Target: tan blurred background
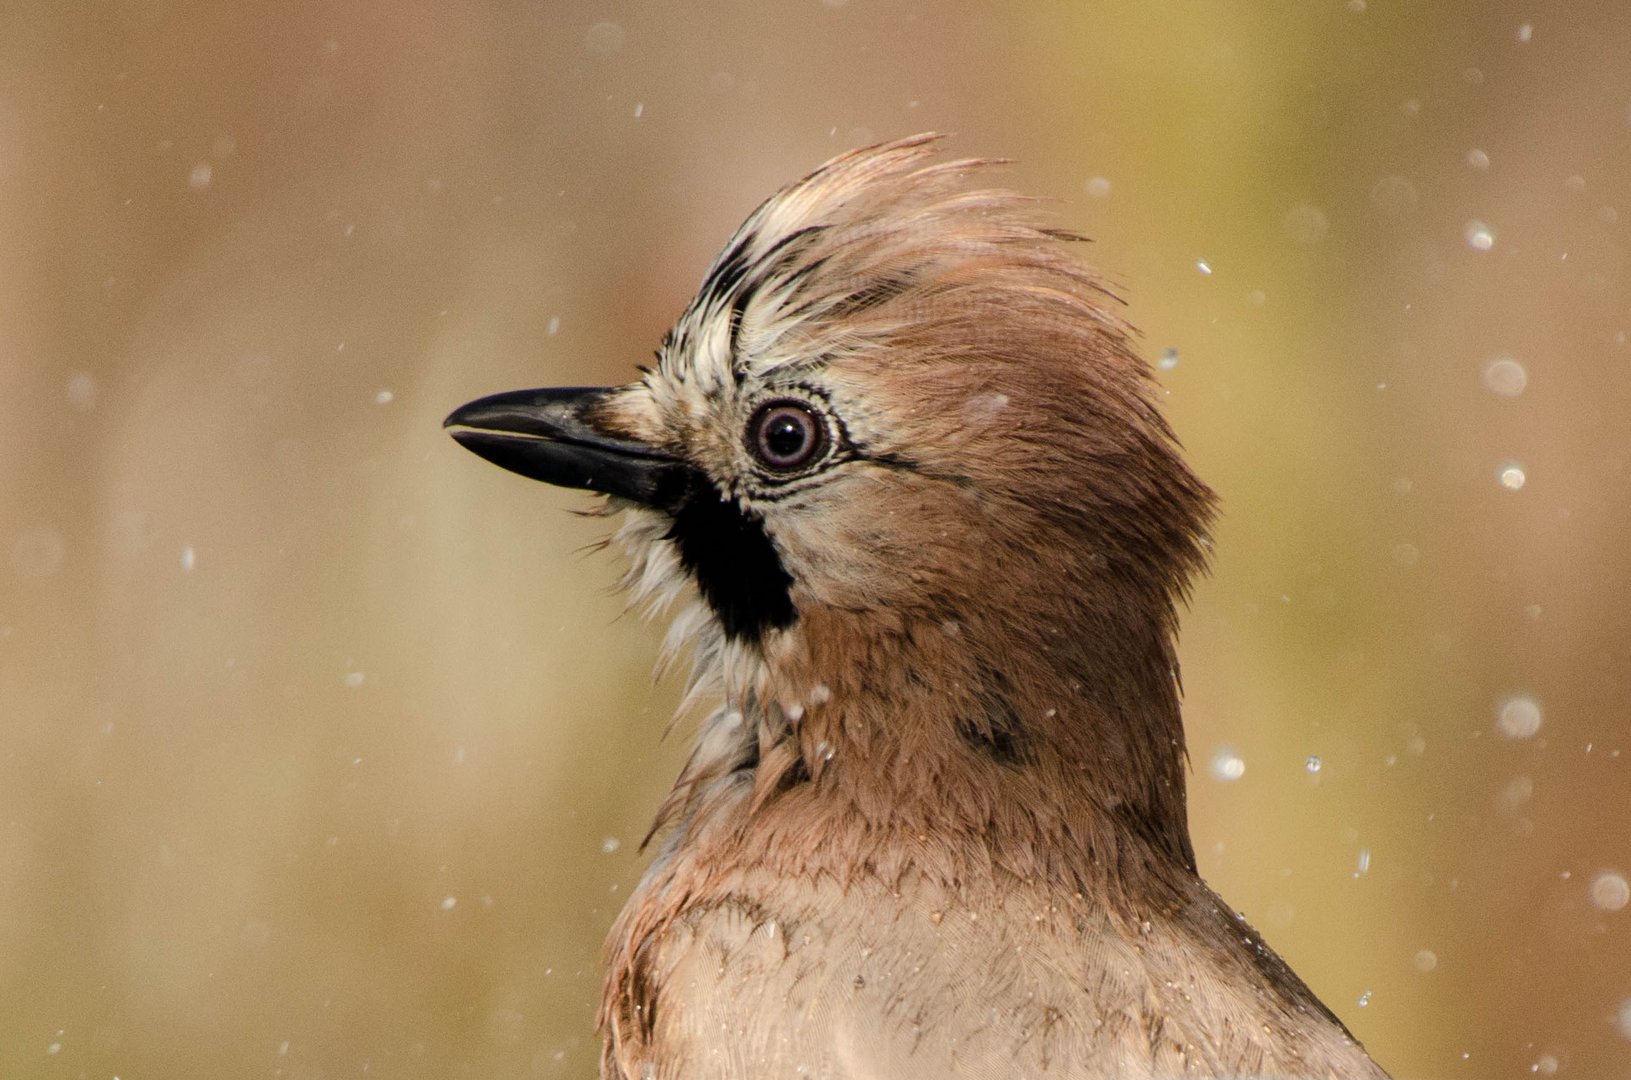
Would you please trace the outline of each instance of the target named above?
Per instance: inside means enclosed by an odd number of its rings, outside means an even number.
[[[1631,266],[1631,6],[1621,1],[1131,0],[1115,3],[810,0],[657,5],[603,0],[253,2],[10,0],[0,6],[0,1077],[588,1077],[599,942],[642,864],[636,848],[685,742],[658,743],[677,688],[648,678],[659,630],[619,614],[613,557],[582,553],[603,526],[568,514],[590,501],[503,473],[455,447],[438,421],[471,396],[525,386],[623,381],[650,352],[729,230],[771,189],[848,146],[927,129],[954,131],[953,151],[1018,157],[1010,178],[1097,239],[1088,256],[1124,287],[1192,459],[1225,499],[1215,575],[1199,588],[1184,637],[1196,839],[1204,869],[1400,1077],[1631,1076]]]

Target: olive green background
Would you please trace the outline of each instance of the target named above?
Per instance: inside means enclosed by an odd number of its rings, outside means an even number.
[[[636,848],[687,738],[660,739],[678,688],[648,676],[660,630],[621,613],[613,555],[585,553],[605,524],[571,515],[591,500],[500,472],[447,440],[439,420],[467,398],[522,386],[622,382],[649,355],[721,242],[760,198],[842,148],[923,130],[952,131],[951,152],[1016,157],[1005,182],[1054,200],[1060,218],[1096,238],[1085,254],[1119,285],[1160,374],[1189,456],[1224,498],[1214,575],[1198,587],[1183,638],[1196,839],[1204,870],[1400,1078],[1625,1077],[1631,1068],[1631,925],[1603,871],[1631,874],[1631,7],[1618,0],[999,2],[888,0],[643,4],[621,2],[10,0],[0,5],[0,1075],[7,1077],[587,1077],[600,940],[643,864]],[[1503,737],[1497,712],[1516,693],[1539,703],[1539,732]],[[1505,355],[1528,373],[1516,398],[1485,386],[1485,365]],[[1497,481],[1509,461],[1524,470],[1521,491]]]

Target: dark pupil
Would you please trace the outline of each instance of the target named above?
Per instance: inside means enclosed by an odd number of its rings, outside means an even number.
[[[800,464],[814,442],[813,420],[802,410],[794,407],[784,406],[772,410],[760,424],[759,442],[763,457],[767,463],[784,466]]]
[[[797,458],[803,451],[808,441],[808,419],[791,409],[782,409],[774,412],[767,418],[763,428],[763,438],[767,456],[774,460],[787,461]]]

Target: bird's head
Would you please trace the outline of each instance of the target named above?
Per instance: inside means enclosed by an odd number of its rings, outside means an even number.
[[[1184,465],[1154,404],[1152,383],[1106,288],[1069,250],[1070,236],[1043,224],[1030,200],[969,185],[982,162],[933,160],[933,137],[921,136],[840,156],[761,204],[729,242],[641,380],[619,388],[530,390],[487,397],[458,409],[446,421],[463,446],[530,478],[604,493],[636,512],[622,534],[634,555],[634,591],[664,597],[693,581],[703,602],[676,623],[709,656],[744,671],[780,655],[824,656],[812,676],[828,682],[871,657],[959,645],[952,677],[964,683],[1033,681],[1026,663],[1077,676],[1151,657],[1169,683],[1174,606],[1203,557],[1211,495]]]

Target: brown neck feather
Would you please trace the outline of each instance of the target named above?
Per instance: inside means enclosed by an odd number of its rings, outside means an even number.
[[[1159,620],[1025,620],[1028,627],[1060,627],[1058,633],[908,614],[880,635],[875,612],[810,612],[768,659],[760,707],[768,713],[750,802],[736,835],[755,850],[743,855],[787,873],[875,874],[890,878],[914,871],[952,882],[989,867],[1097,892],[1101,882],[1153,865],[1194,870],[1185,812],[1183,741],[1171,647]],[[1100,611],[1127,610],[1109,602]]]

